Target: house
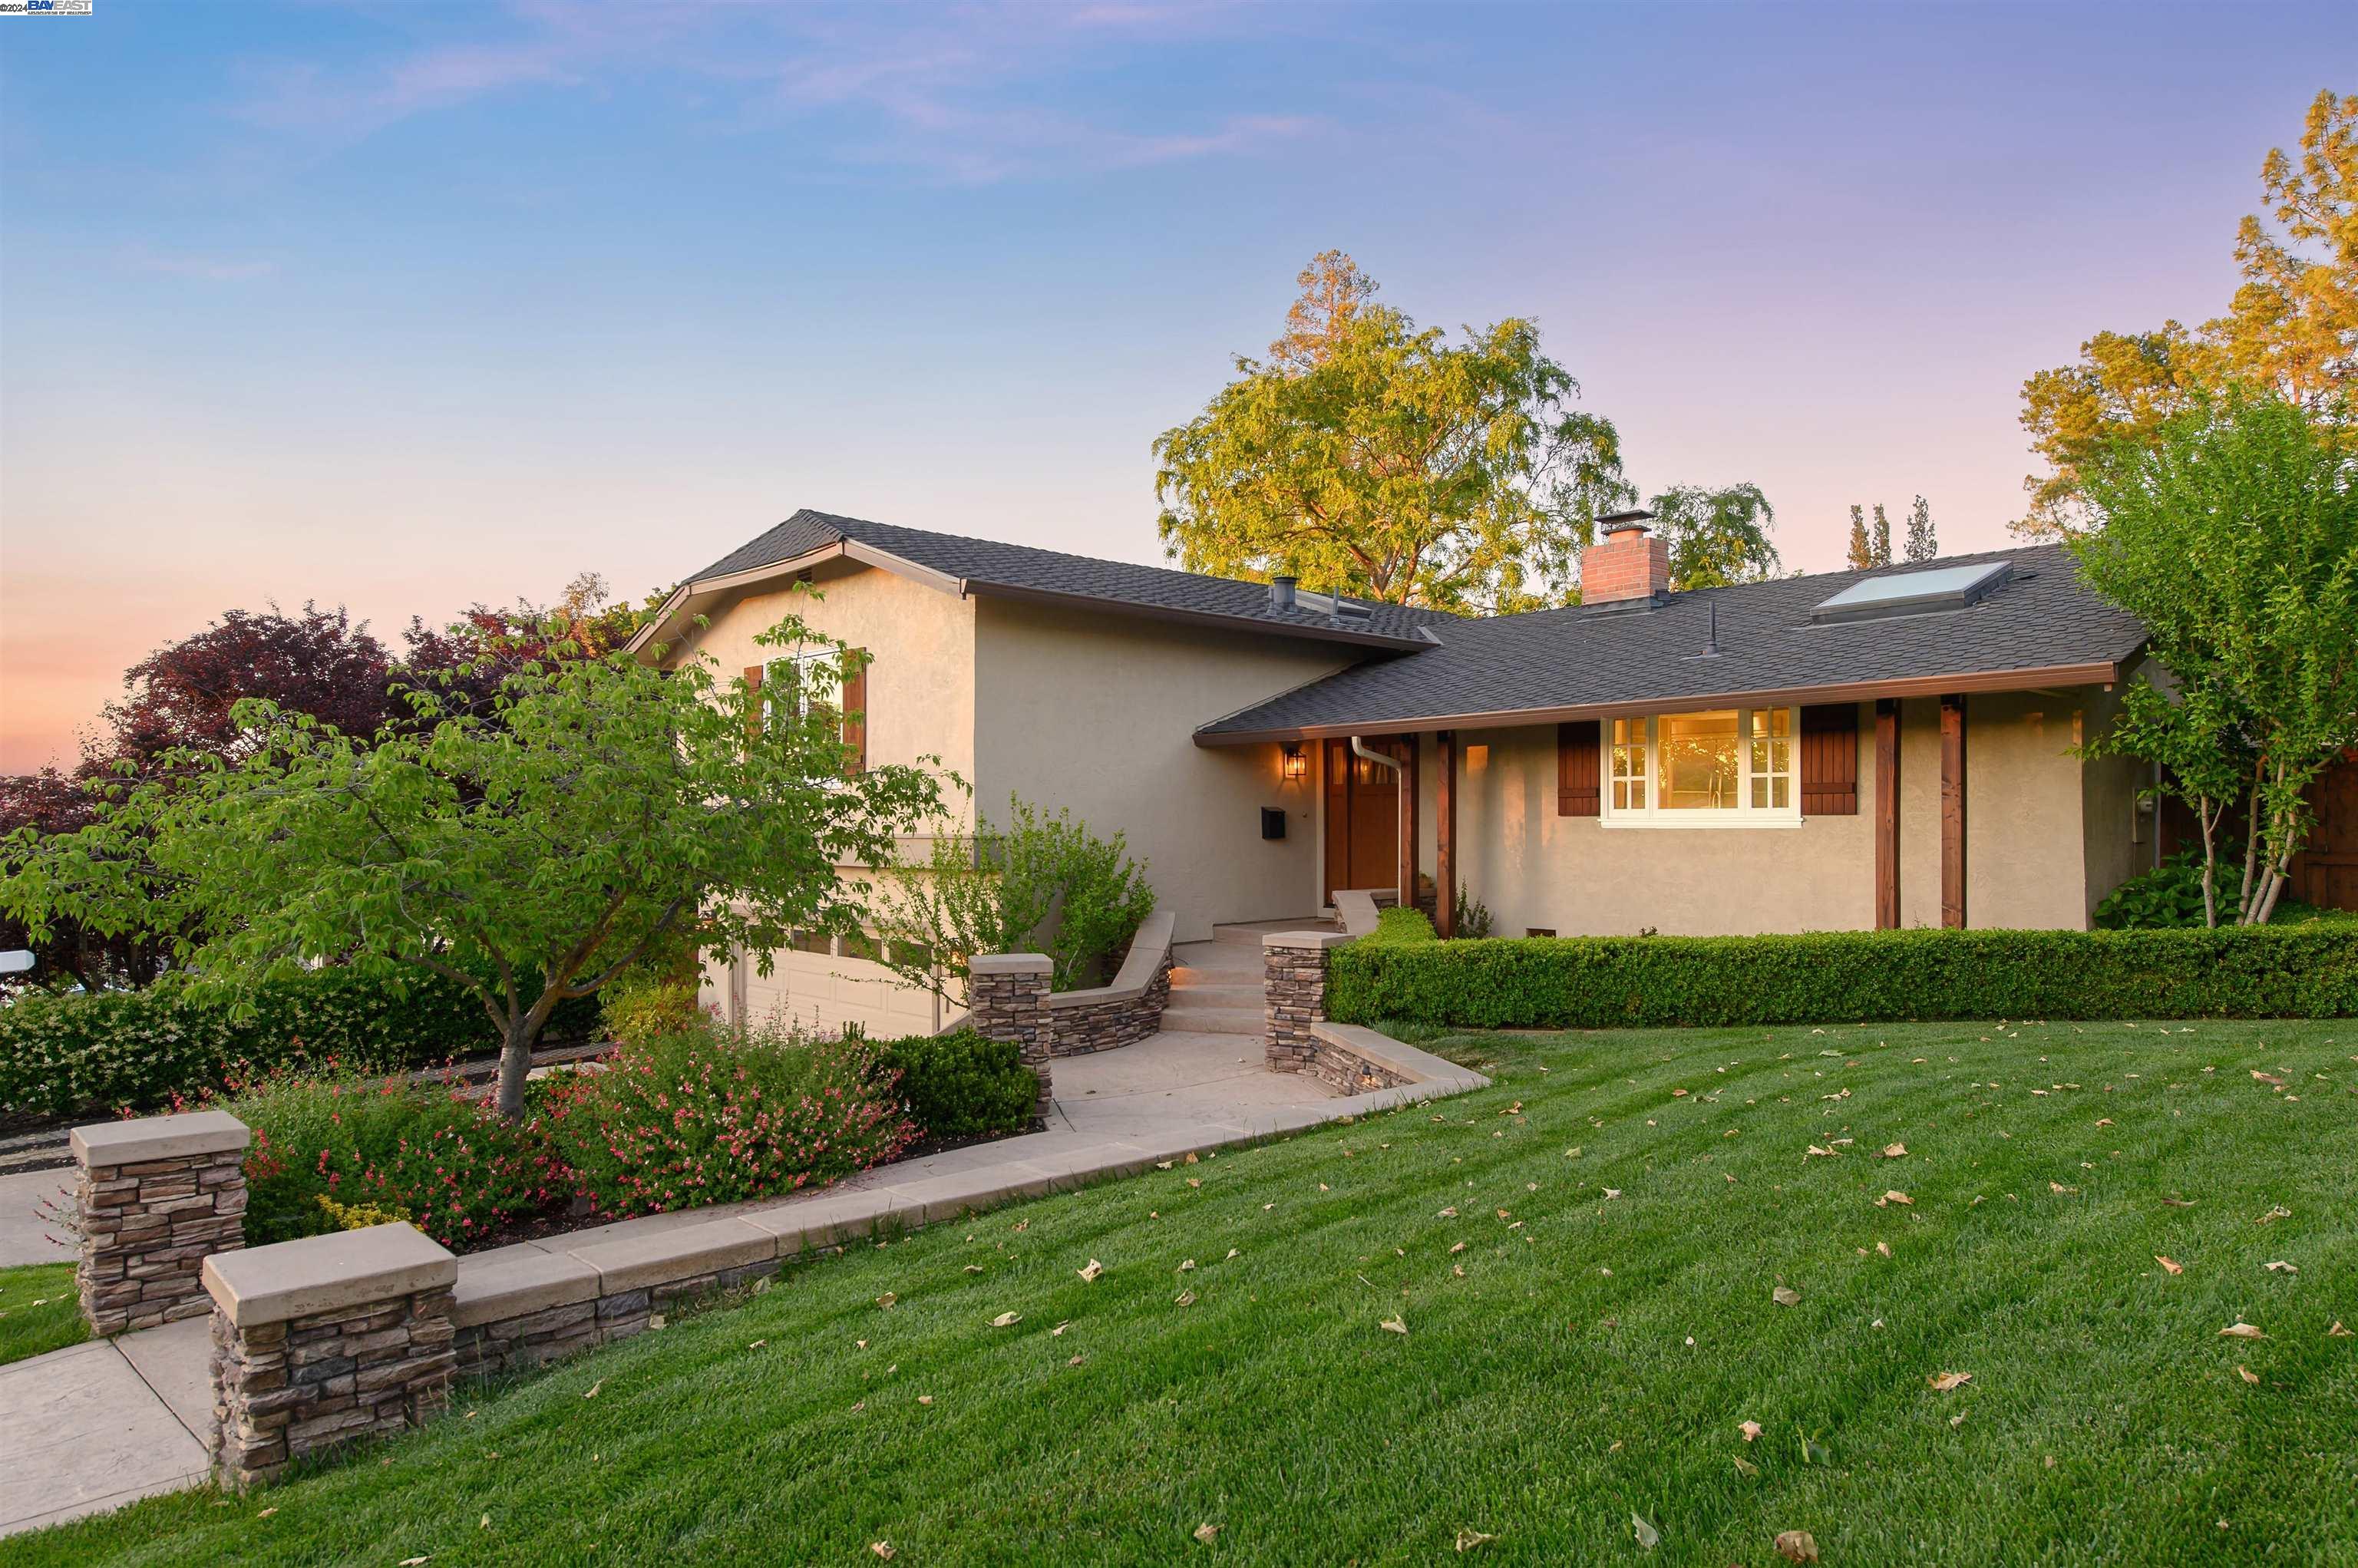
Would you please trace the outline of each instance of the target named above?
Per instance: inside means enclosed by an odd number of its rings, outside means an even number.
[[[1295,585],[1224,579],[803,511],[688,578],[632,645],[644,658],[712,655],[725,672],[760,678],[767,653],[752,638],[790,611],[867,655],[855,732],[867,762],[939,757],[991,812],[1013,794],[1127,835],[1184,943],[1222,923],[1309,916],[1346,889],[1433,888],[1436,921],[1447,929],[1459,888],[1488,906],[1497,934],[1722,934],[1924,925],[2081,927],[2113,885],[2155,861],[2158,837],[2138,764],[2075,754],[2109,719],[2145,642],[2141,626],[2082,585],[2068,552],[2051,546],[1672,594],[1666,546],[1637,514],[1617,518],[1583,560],[1583,605],[1487,619],[1332,598]],[[735,1007],[903,1033],[938,1021],[936,1004],[861,955],[827,949],[778,955],[773,976],[713,975]]]

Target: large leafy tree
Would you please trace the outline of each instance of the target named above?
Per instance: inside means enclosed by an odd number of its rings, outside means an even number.
[[[2083,343],[2075,364],[2039,372],[2023,384],[2021,421],[2048,471],[2026,479],[2029,510],[2013,527],[2028,537],[2054,536],[2084,529],[2093,521],[2082,494],[2082,479],[2120,438],[2153,441],[2165,423],[2192,407],[2201,396],[2237,381],[2269,389],[2319,416],[2339,418],[2358,374],[2358,97],[2324,91],[2309,105],[2297,157],[2271,149],[2260,171],[2268,216],[2246,215],[2240,224],[2234,252],[2243,280],[2225,314],[2191,330],[2174,319],[2146,332],[2099,331]]]
[[[2165,784],[2193,807],[2204,835],[2206,901],[2216,921],[2218,829],[2240,806],[2249,826],[2236,921],[2265,925],[2313,817],[2308,790],[2345,747],[2358,743],[2358,477],[2340,438],[2349,412],[2337,405],[2316,410],[2279,395],[2233,390],[2215,397],[2204,395],[2147,438],[2122,436],[2098,455],[2082,481],[2086,503],[2101,527],[2073,542],[2089,582],[2144,622],[2168,682],[2139,678],[2125,694],[2123,719],[2092,748],[2162,762]]]
[[[1765,580],[1778,572],[1781,558],[1768,537],[1775,513],[1758,485],[1739,483],[1716,489],[1679,485],[1652,497],[1649,504],[1655,517],[1654,528],[1669,545],[1671,587],[1677,591]]]
[[[837,868],[889,864],[896,839],[939,811],[936,778],[908,765],[850,772],[824,661],[793,702],[776,703],[697,659],[668,674],[622,656],[577,654],[528,663],[503,677],[491,716],[419,687],[407,694],[415,720],[368,741],[261,698],[239,703],[234,719],[256,741],[240,756],[176,752],[173,782],[148,777],[114,791],[77,833],[11,835],[0,858],[0,908],[38,933],[66,918],[97,930],[154,932],[195,982],[235,990],[314,963],[441,975],[469,988],[503,1034],[499,1107],[518,1114],[533,1044],[558,1002],[588,995],[684,934],[707,949],[780,949],[795,928],[852,934],[865,923],[867,882]],[[784,657],[826,647],[791,618],[763,637]]]
[[[1187,569],[1256,579],[1290,573],[1309,586],[1390,602],[1488,610],[1527,609],[1565,590],[1596,515],[1627,499],[1617,433],[1607,420],[1570,407],[1578,387],[1565,369],[1542,352],[1535,323],[1513,317],[1454,341],[1372,299],[1376,286],[1338,253],[1328,253],[1305,272],[1303,292],[1267,363],[1238,356],[1237,375],[1196,418],[1155,440],[1161,537]]]

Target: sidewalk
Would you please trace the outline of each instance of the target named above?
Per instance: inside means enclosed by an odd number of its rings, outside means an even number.
[[[940,1198],[925,1183],[964,1177],[963,1186],[1003,1185],[1010,1195],[1134,1172],[1144,1162],[1253,1141],[1487,1086],[1482,1076],[1395,1044],[1424,1079],[1403,1087],[1338,1098],[1310,1076],[1269,1073],[1259,1039],[1234,1034],[1163,1033],[1128,1047],[1055,1061],[1051,1125],[1046,1130],[872,1169],[828,1189],[769,1199],[640,1217],[470,1255],[459,1260],[461,1295],[469,1277],[536,1253],[570,1255],[739,1216],[788,1214],[807,1205],[828,1204],[830,1218],[919,1213]],[[0,1536],[118,1507],[137,1498],[203,1482],[211,1418],[210,1320],[199,1318],[0,1367]],[[0,1219],[0,1242],[16,1235],[13,1206]],[[6,1185],[0,1200],[15,1206],[21,1195]],[[71,1173],[43,1172],[52,1187]],[[25,1206],[42,1189],[25,1188]]]

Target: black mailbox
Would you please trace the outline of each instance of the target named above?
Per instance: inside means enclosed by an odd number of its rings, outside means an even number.
[[[1260,812],[1260,836],[1265,840],[1278,840],[1285,838],[1287,814],[1283,808],[1271,807],[1261,807]]]

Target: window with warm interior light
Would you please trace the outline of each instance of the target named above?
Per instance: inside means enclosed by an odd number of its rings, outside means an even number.
[[[1711,710],[1617,719],[1609,726],[1610,781],[1603,813],[1606,822],[1626,827],[1782,826],[1800,822],[1796,743],[1799,711],[1791,707]]]

